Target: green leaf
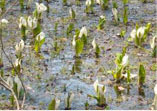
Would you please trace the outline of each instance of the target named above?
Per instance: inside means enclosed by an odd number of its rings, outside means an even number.
[[[144,67],[141,63],[140,65],[139,70],[139,77],[138,81],[140,85],[144,84],[145,82],[146,72]]]
[[[83,41],[79,39],[77,41],[76,39],[76,44],[75,49],[77,57],[78,56],[82,53],[84,45]]]
[[[48,110],[55,110],[56,101],[55,98],[53,99],[52,100],[48,106]]]

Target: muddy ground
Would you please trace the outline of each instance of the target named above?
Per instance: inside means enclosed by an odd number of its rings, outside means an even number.
[[[104,109],[96,106],[97,102],[94,100],[87,97],[87,94],[95,94],[93,86],[94,81],[98,78],[106,87],[106,96],[108,107],[108,109],[128,110],[137,109],[150,109],[154,98],[154,91],[153,89],[155,85],[157,76],[155,72],[157,68],[156,63],[156,59],[151,57],[150,53],[151,49],[148,41],[156,34],[156,5],[157,1],[145,3],[142,3],[138,0],[132,0],[128,3],[129,13],[129,21],[126,27],[122,22],[118,25],[113,25],[112,4],[110,0],[109,5],[109,9],[102,11],[99,5],[94,5],[94,14],[87,15],[84,11],[85,7],[85,0],[81,0],[81,5],[77,6],[73,0],[68,0],[68,6],[62,6],[62,0],[52,0],[49,4],[50,12],[44,14],[43,21],[43,31],[46,35],[46,41],[42,47],[40,57],[36,56],[29,43],[31,36],[27,41],[24,53],[24,59],[22,64],[23,68],[23,80],[28,94],[26,97],[25,109],[47,109],[48,105],[54,96],[61,100],[61,102],[59,109],[65,109],[64,101],[65,95],[69,92],[73,92],[75,95],[72,105],[72,109],[85,109],[84,104],[87,100],[89,104],[89,109]],[[143,44],[144,49],[139,49],[134,46],[134,43],[130,42],[127,51],[132,68],[131,73],[138,74],[138,68],[140,61],[144,64],[147,73],[145,86],[141,89],[138,89],[138,83],[137,85],[138,78],[133,79],[130,85],[127,85],[125,81],[120,84],[116,84],[112,82],[113,78],[112,75],[107,73],[107,71],[115,68],[114,62],[115,54],[122,51],[122,47],[124,47],[131,31],[135,26],[137,21],[142,27],[149,22],[152,24],[151,33],[149,34],[147,42]],[[10,55],[13,61],[15,60],[15,44],[20,41],[20,31],[18,27],[18,19],[23,15],[31,15],[35,7],[35,4],[32,5],[32,8],[21,13],[18,4],[4,17],[10,22],[7,27],[3,32],[5,49],[8,55]],[[71,35],[67,37],[66,33],[66,29],[69,23],[74,23],[75,29],[84,26],[86,26],[88,30],[88,45],[86,49],[83,53],[80,58],[75,58],[75,52],[71,44],[74,30]],[[9,92],[1,87],[0,88],[0,109],[10,109],[8,99]],[[95,36],[97,42],[101,47],[101,53],[99,58],[95,58],[91,43]],[[107,20],[104,29],[101,31],[96,30],[96,26],[101,15],[105,15]],[[6,75],[11,73],[10,68],[11,67],[4,55],[3,54],[4,70]],[[68,19],[69,15],[69,9],[71,7],[76,11],[76,20],[74,21]],[[126,34],[124,38],[120,38],[116,35],[123,29],[126,29]],[[55,53],[53,45],[57,41],[59,43],[60,53]],[[122,14],[123,6],[121,1],[117,0],[119,13]],[[123,91],[116,90],[119,85],[125,88]],[[56,22],[59,24],[56,33],[54,27]],[[11,1],[6,5],[11,6]],[[76,69],[73,71],[73,66]]]

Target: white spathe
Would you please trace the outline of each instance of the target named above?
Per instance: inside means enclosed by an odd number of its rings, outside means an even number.
[[[93,84],[95,92],[98,93],[99,92],[102,96],[106,91],[106,89],[104,89],[105,86],[101,84],[99,84],[98,79],[93,83],[95,84]]]
[[[128,64],[129,60],[128,58],[130,57],[126,54],[125,55],[122,60],[122,65],[125,66]]]
[[[101,15],[100,18],[105,20],[107,18],[105,16]]]
[[[45,37],[45,33],[44,32],[40,32],[36,37],[36,40],[39,41],[43,40]]]
[[[118,19],[118,12],[116,8],[112,8],[112,12],[114,17],[117,22]]]
[[[74,35],[72,43],[73,47],[77,46],[76,45],[76,41],[75,38],[76,40],[76,35]]]
[[[2,18],[1,23],[6,24],[10,23],[7,21],[9,20],[4,19],[3,20]]]
[[[130,37],[134,40],[136,37],[137,32],[136,29],[133,29],[131,33],[130,32]]]
[[[21,66],[21,59],[16,59],[15,62],[15,67],[20,66]]]
[[[22,26],[26,27],[27,26],[27,22],[25,18],[24,17],[20,17],[19,28],[22,28]]]
[[[22,51],[24,48],[24,41],[22,40],[21,39],[20,43],[16,44],[15,48],[16,52],[22,52]]]
[[[29,27],[34,29],[35,28],[37,27],[37,22],[38,22],[36,18],[32,18],[30,15],[27,20],[28,24]]]
[[[153,37],[150,41],[150,45],[152,49],[154,48],[156,44],[155,43],[157,36]]]
[[[83,29],[80,30],[79,37],[81,38],[84,34],[87,38],[87,30],[85,26],[81,28]]]
[[[96,44],[95,37],[92,42],[93,49],[96,49]]]
[[[86,6],[90,6],[92,3],[92,1],[90,0],[86,0]]]
[[[55,109],[59,109],[58,108],[60,104],[60,100],[58,99],[56,99]]]
[[[37,12],[40,13],[41,13],[47,10],[47,7],[42,3],[38,4],[40,3],[36,3]]]
[[[142,27],[138,28],[137,33],[138,38],[139,37],[143,37],[145,32],[146,27]]]

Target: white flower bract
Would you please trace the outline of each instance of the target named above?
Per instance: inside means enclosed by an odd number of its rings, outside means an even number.
[[[87,38],[87,30],[85,26],[81,28],[83,29],[80,30],[79,37],[81,38],[84,34]]]

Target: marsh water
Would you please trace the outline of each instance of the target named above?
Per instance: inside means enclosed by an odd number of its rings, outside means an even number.
[[[150,53],[151,49],[149,44],[149,40],[156,34],[156,5],[157,1],[144,3],[138,0],[130,0],[128,4],[129,14],[128,19],[129,23],[125,26],[122,22],[118,25],[113,25],[112,4],[110,0],[108,10],[101,10],[100,5],[94,5],[94,14],[87,14],[84,12],[85,8],[85,0],[81,0],[79,7],[75,4],[75,0],[68,0],[68,6],[62,6],[62,0],[53,0],[48,3],[49,9],[49,13],[44,13],[43,17],[42,26],[43,31],[46,35],[46,40],[41,49],[40,56],[37,56],[30,44],[31,37],[28,37],[24,53],[24,59],[22,65],[22,75],[25,86],[28,93],[26,97],[25,109],[47,109],[50,102],[55,96],[62,101],[58,109],[64,109],[65,107],[64,101],[65,95],[69,92],[73,92],[75,95],[71,106],[73,110],[78,109],[85,109],[85,102],[88,101],[89,105],[89,109],[105,109],[97,106],[97,101],[86,96],[89,94],[94,95],[95,93],[93,86],[94,81],[98,78],[106,87],[106,93],[105,93],[108,109],[122,110],[135,109],[149,109],[152,105],[154,97],[154,91],[153,89],[155,85],[157,76],[155,72],[156,68],[156,59],[151,57]],[[121,52],[126,43],[130,33],[135,27],[136,22],[143,26],[150,22],[152,25],[151,32],[148,36],[148,42],[144,43],[144,48],[140,49],[135,47],[134,43],[130,42],[127,51],[129,57],[131,68],[131,73],[138,74],[138,69],[139,63],[143,63],[146,69],[146,81],[144,87],[140,88],[138,86],[138,77],[134,78],[129,85],[125,82],[119,83],[114,83],[112,75],[107,73],[107,71],[115,68],[114,62],[116,53]],[[12,59],[14,62],[15,58],[15,44],[20,41],[20,31],[18,27],[18,19],[24,15],[31,15],[35,7],[34,3],[31,8],[20,13],[20,8],[18,5],[13,7],[13,8],[5,17],[10,22],[7,27],[3,32],[4,47],[7,53]],[[69,23],[73,23],[76,30],[77,29],[86,26],[88,30],[88,44],[80,58],[76,58],[74,49],[72,46],[72,38],[75,33],[74,31],[67,37],[66,32]],[[2,105],[0,109],[5,109],[9,108],[9,102],[5,100],[8,98],[9,92],[0,86],[0,100]],[[101,53],[99,58],[96,58],[91,44],[94,37],[101,48]],[[95,28],[101,15],[106,15],[106,23],[104,29],[99,31]],[[11,73],[10,67],[11,66],[5,56],[3,55],[4,69],[5,75]],[[76,20],[68,20],[70,6],[76,11]],[[119,13],[122,14],[123,4],[121,1],[117,0]],[[122,29],[126,30],[126,34],[124,38],[121,38],[117,35]],[[54,47],[55,42],[57,42],[59,51],[57,53]],[[8,4],[8,8],[11,5],[12,1],[10,0]],[[119,90],[119,87],[123,87],[125,90]],[[53,27],[58,24],[57,30]]]

